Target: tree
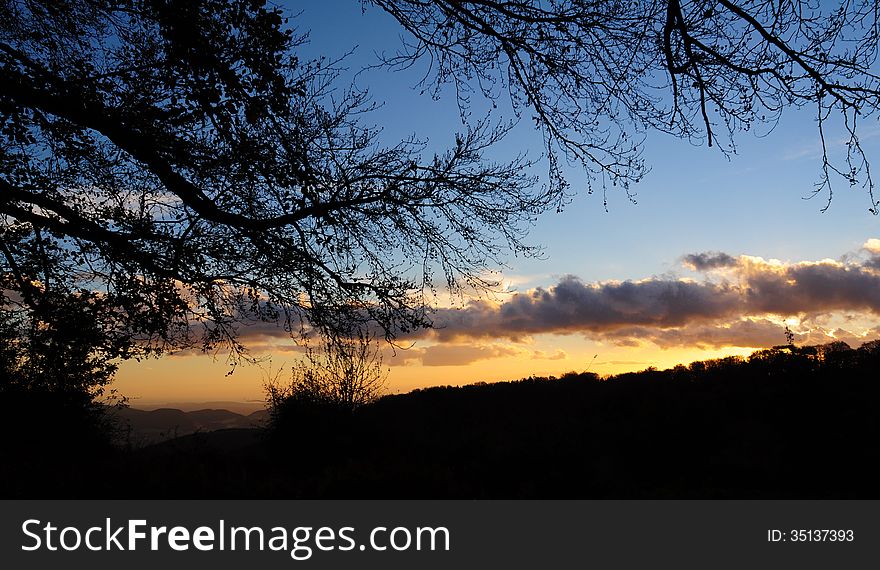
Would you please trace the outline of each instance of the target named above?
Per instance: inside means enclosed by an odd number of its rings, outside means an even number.
[[[383,365],[381,345],[367,334],[361,333],[355,338],[326,338],[320,351],[310,346],[303,358],[294,362],[288,382],[278,381],[280,373],[264,382],[271,421],[268,426],[270,440],[283,457],[293,451],[293,458],[305,464],[322,464],[330,459],[344,457],[351,452],[353,442],[362,435],[357,428],[355,410],[378,399],[384,390],[388,371]]]
[[[543,134],[553,179],[563,188],[565,184],[559,165],[564,158],[581,164],[601,181],[624,186],[640,180],[647,170],[640,153],[645,131],[655,130],[720,148],[724,153],[735,152],[734,135],[766,124],[772,129],[785,107],[815,107],[823,156],[816,192],[832,197],[832,176],[837,173],[851,185],[864,183],[875,215],[879,206],[856,127],[875,115],[880,99],[880,81],[875,68],[880,27],[880,12],[874,0],[834,2],[819,0],[638,0],[632,1],[562,0],[511,2],[500,0],[432,0],[370,0],[395,17],[413,38],[400,53],[386,61],[391,66],[406,66],[423,57],[431,57],[433,74],[427,78],[437,92],[446,84],[453,83],[462,108],[466,110],[473,94],[493,99],[510,94],[516,112],[529,115]],[[824,126],[836,112],[847,135],[847,155],[842,165],[830,161]]]
[[[273,379],[265,383],[270,410],[277,416],[290,401],[295,405],[326,405],[346,411],[352,411],[379,398],[385,386],[388,370],[384,368],[380,344],[366,334],[361,333],[355,339],[327,339],[319,352],[310,346],[303,358],[294,363],[289,383],[280,383]]]
[[[0,142],[3,275],[7,301],[39,323],[52,318],[41,305],[53,293],[86,296],[107,310],[92,312],[105,327],[120,333],[122,356],[198,343],[205,349],[224,342],[236,350],[235,326],[248,319],[280,320],[293,333],[312,328],[330,335],[349,334],[364,324],[377,322],[388,333],[426,325],[424,290],[438,269],[452,286],[482,285],[481,271],[508,247],[528,253],[522,241],[523,224],[543,209],[548,196],[534,192],[523,157],[499,165],[482,160],[482,151],[503,136],[505,129],[482,122],[464,130],[446,153],[423,158],[421,141],[409,140],[382,146],[376,129],[360,124],[358,116],[370,107],[367,94],[350,90],[335,100],[327,96],[338,70],[324,60],[300,64],[294,53],[301,40],[285,27],[280,11],[249,0],[92,2],[6,2],[0,13]]]
[[[877,11],[874,3],[847,2],[831,12],[814,2],[729,1],[541,2],[376,0],[369,2],[395,16],[413,40],[386,64],[399,67],[430,57],[435,89],[454,83],[464,122],[448,150],[430,156],[421,140],[386,141],[362,118],[373,107],[367,94],[352,87],[334,94],[340,67],[331,60],[299,61],[296,53],[304,40],[289,27],[281,11],[258,0],[82,0],[8,0],[0,4],[0,268],[3,310],[15,313],[34,330],[57,330],[58,300],[66,298],[95,332],[95,349],[116,359],[182,346],[239,348],[237,326],[252,319],[281,322],[293,335],[318,332],[331,338],[350,338],[377,325],[387,337],[430,324],[431,293],[439,277],[454,291],[489,285],[484,270],[498,266],[505,252],[534,253],[523,237],[537,214],[565,201],[568,190],[560,165],[566,160],[579,162],[600,181],[627,187],[647,171],[640,157],[642,136],[651,128],[732,151],[729,135],[775,120],[785,106],[815,105],[821,134],[831,111],[839,111],[850,138],[847,166],[833,165],[825,155],[819,191],[829,188],[831,173],[838,172],[853,183],[868,173],[855,127],[876,111],[879,85],[871,67],[877,50]],[[472,95],[495,99],[508,94],[518,115],[531,115],[544,137],[551,181],[542,187],[529,172],[534,163],[520,155],[503,164],[484,159],[484,152],[508,133],[511,123],[471,120],[468,111]]]
[[[115,342],[106,332],[97,328],[98,319],[88,317],[92,303],[89,297],[54,299],[46,295],[41,301],[40,309],[46,309],[51,303],[53,315],[38,323],[33,319],[27,319],[21,312],[0,311],[0,379],[0,394],[5,389],[22,391],[41,390],[57,393],[85,393],[91,396],[102,396],[116,369],[116,359],[119,353],[113,350]]]
[[[0,311],[0,431],[6,435],[0,442],[0,479],[5,496],[30,495],[60,489],[83,489],[79,485],[91,471],[81,468],[112,452],[113,441],[120,433],[106,404],[114,400],[121,404],[114,391],[104,393],[117,366],[102,331],[94,330],[96,321],[82,318],[80,299],[66,299],[56,304],[57,311],[53,320],[39,327],[15,311]],[[94,399],[102,395],[100,404]]]

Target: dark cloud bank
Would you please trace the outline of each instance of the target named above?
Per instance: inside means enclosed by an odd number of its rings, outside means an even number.
[[[461,308],[439,308],[433,314],[435,328],[398,335],[399,341],[432,340],[435,345],[415,350],[424,364],[466,363],[491,358],[520,355],[523,351],[490,343],[494,340],[522,341],[539,334],[577,334],[623,346],[637,346],[647,341],[662,347],[768,347],[785,342],[783,318],[796,317],[802,323],[794,329],[796,343],[818,344],[837,339],[855,344],[880,335],[877,318],[880,313],[880,240],[871,239],[858,254],[848,254],[839,261],[780,263],[749,256],[734,256],[721,252],[694,253],[681,257],[682,266],[698,273],[698,279],[663,276],[634,281],[587,283],[574,276],[565,276],[553,286],[516,294],[501,303],[479,300],[471,301]],[[279,326],[270,322],[241,329],[243,339],[272,346],[272,339],[289,335]],[[848,318],[861,332],[824,327],[830,314]],[[539,355],[535,358],[562,358],[558,355]]]
[[[666,277],[622,282],[586,283],[574,276],[566,276],[553,286],[515,295],[501,304],[474,300],[461,309],[439,309],[435,315],[436,329],[428,333],[440,341],[501,338],[515,340],[542,333],[567,334],[580,333],[596,339],[608,339],[625,346],[647,340],[662,346],[769,346],[785,340],[779,317],[808,319],[816,315],[832,313],[854,313],[872,318],[880,314],[880,275],[877,251],[866,250],[869,256],[855,256],[844,262],[827,260],[819,262],[780,263],[747,256],[736,257],[718,252],[690,254],[681,259],[685,266],[705,274],[701,281]],[[799,340],[821,340],[828,337],[805,330],[799,332]]]

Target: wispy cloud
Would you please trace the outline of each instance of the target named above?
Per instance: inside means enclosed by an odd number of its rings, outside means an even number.
[[[399,351],[392,357],[385,359],[391,366],[419,364],[425,366],[461,366],[484,360],[511,357],[535,360],[562,360],[567,358],[567,352],[560,350],[549,352],[538,350],[530,350],[524,347],[507,343],[453,344],[444,344],[440,343],[422,347],[414,347],[403,351]]]
[[[807,160],[813,161],[822,158],[823,152],[821,141],[817,140],[813,140],[799,146],[786,149],[781,156],[782,160],[788,161]],[[847,146],[850,141],[850,136],[840,136],[826,140],[826,149],[831,154],[847,152]],[[863,143],[880,136],[880,128],[873,126],[859,129],[858,137],[859,141]]]

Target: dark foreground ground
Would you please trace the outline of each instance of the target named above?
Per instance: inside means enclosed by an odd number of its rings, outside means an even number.
[[[697,363],[665,371],[649,370],[602,380],[591,374],[452,388],[435,388],[384,398],[351,414],[324,406],[291,405],[280,410],[272,429],[228,429],[190,435],[143,447],[116,448],[103,445],[100,434],[80,435],[74,418],[25,416],[23,404],[13,413],[9,398],[3,406],[7,424],[15,416],[19,426],[6,425],[0,491],[4,497],[337,498],[880,498],[880,344],[872,343],[854,351],[844,345],[762,351],[745,360],[735,358]]]

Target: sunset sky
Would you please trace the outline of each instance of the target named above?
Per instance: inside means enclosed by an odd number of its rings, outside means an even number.
[[[634,189],[635,204],[620,189],[608,188],[606,212],[601,192],[580,191],[562,213],[550,212],[541,217],[530,233],[530,242],[544,246],[542,259],[511,258],[497,276],[503,287],[495,296],[459,301],[458,307],[440,307],[434,318],[440,328],[399,339],[409,350],[387,351],[385,362],[390,368],[388,391],[393,393],[423,386],[504,380],[584,369],[606,374],[733,354],[747,354],[758,348],[785,343],[784,326],[789,324],[797,343],[816,344],[838,339],[854,345],[880,337],[880,219],[868,212],[870,201],[865,190],[837,179],[831,208],[821,213],[828,195],[807,199],[820,173],[818,137],[812,111],[790,110],[771,133],[769,128],[739,135],[736,155],[729,159],[716,150],[652,132],[645,142],[645,158],[653,171]],[[369,120],[383,127],[388,142],[415,134],[440,149],[449,144],[461,122],[451,94],[434,101],[415,86],[425,69],[356,71],[376,62],[376,53],[395,51],[403,30],[384,13],[374,8],[364,13],[356,0],[335,0],[291,5],[297,27],[312,34],[300,57],[338,57],[354,50],[343,64],[351,70],[343,78],[371,91],[374,100],[383,104]],[[122,365],[115,386],[135,407],[190,401],[262,401],[262,380],[283,372],[298,354],[279,327],[258,325],[244,329],[243,339],[256,355],[267,357],[262,366],[241,366],[229,377],[224,355],[175,355]],[[540,157],[540,137],[525,120],[495,151],[499,160],[523,150]],[[877,157],[879,128],[864,124],[861,139],[870,157]],[[569,171],[572,188],[585,190],[585,175],[574,168]],[[841,138],[830,135],[832,159],[844,152]]]

